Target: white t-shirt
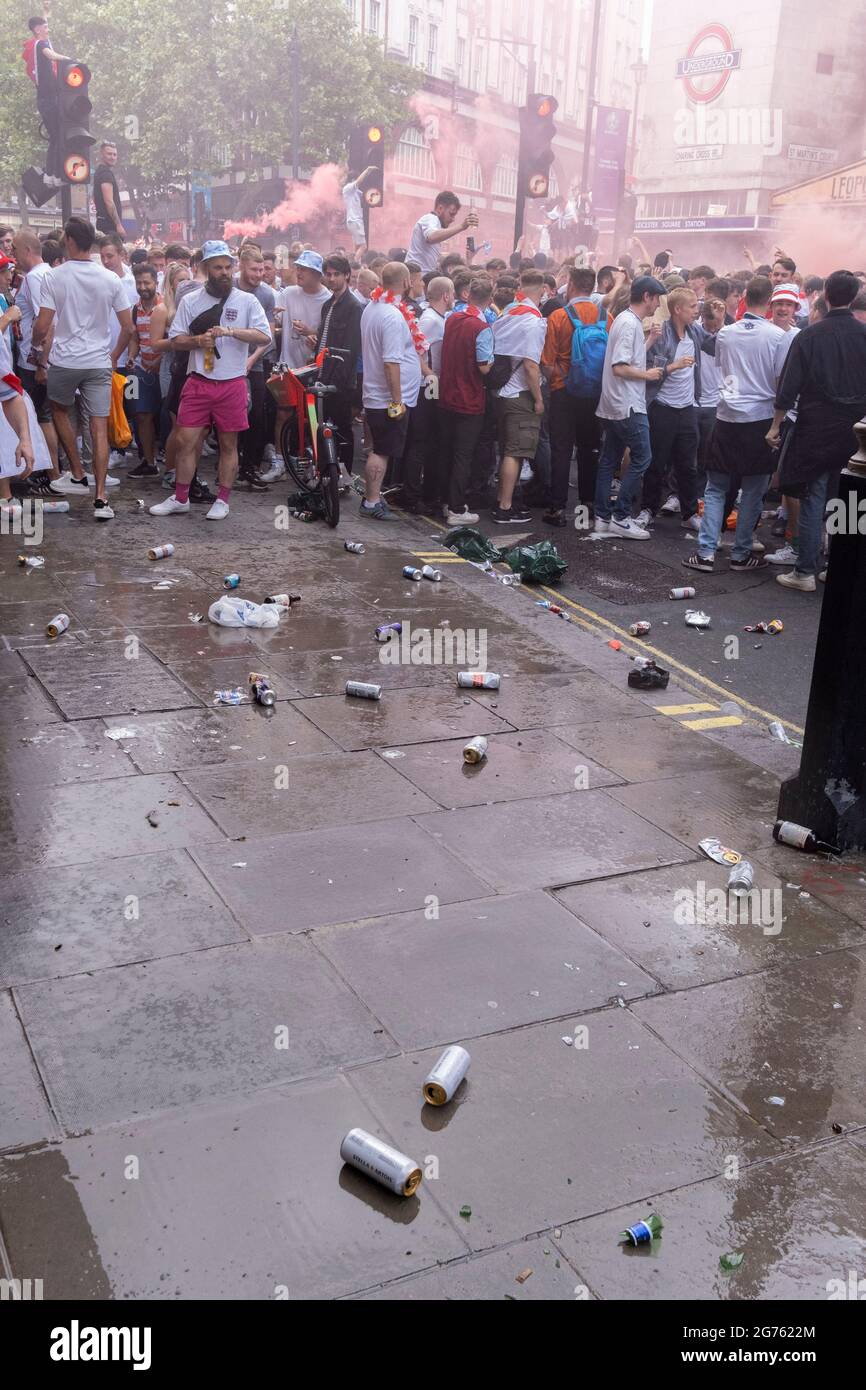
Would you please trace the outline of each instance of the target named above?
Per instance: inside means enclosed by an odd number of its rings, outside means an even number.
[[[35,370],[34,364],[29,363],[27,359],[32,347],[32,328],[41,306],[41,286],[46,275],[50,273],[50,268],[46,262],[40,262],[26,274],[16,297],[15,302],[21,310],[19,352],[19,362],[24,370]]]
[[[646,370],[646,344],[642,320],[630,309],[626,309],[615,318],[609,332],[602,377],[602,390],[596,414],[603,419],[626,420],[632,411],[646,415],[646,382],[641,379],[636,380],[619,377],[613,371],[614,365],[630,365],[641,370]]]
[[[280,360],[293,369],[301,367],[310,362],[312,355],[306,339],[294,337],[292,320],[300,320],[311,330],[317,332],[320,326],[322,306],[331,299],[331,292],[323,285],[313,294],[308,294],[298,286],[287,286],[277,297],[277,307],[283,310],[281,351]]]
[[[402,403],[411,408],[416,405],[422,379],[419,359],[407,324],[397,306],[381,301],[369,303],[362,315],[361,324],[363,375],[363,403],[366,409],[386,409],[392,400],[384,369],[384,362],[399,364]]]
[[[522,361],[527,359],[540,363],[546,339],[547,321],[539,312],[514,312],[511,305],[493,324],[494,351],[496,355],[510,356],[521,360],[512,375],[498,393],[501,398],[512,398],[530,389]]]
[[[747,312],[743,318],[734,324],[724,326],[717,335],[716,360],[721,379],[721,397],[716,417],[723,422],[741,423],[769,420],[773,416],[777,384],[794,336],[783,331],[766,319]]]
[[[422,216],[414,226],[406,261],[413,261],[420,265],[422,273],[437,269],[441,255],[440,248],[441,243],[430,243],[426,236],[431,232],[442,231],[442,224],[438,216],[432,212]]]
[[[695,405],[695,371],[693,367],[679,369],[670,373],[663,382],[656,398],[662,404],[676,408],[684,408]],[[697,349],[688,334],[684,334],[675,351],[674,362],[685,357],[695,357]],[[708,354],[704,354],[704,360],[708,359]]]
[[[346,224],[349,230],[364,233],[364,221],[361,194],[355,182],[347,182],[342,189],[342,194],[345,206]]]
[[[247,342],[221,336],[216,343],[220,356],[214,360],[213,371],[206,372],[204,366],[204,349],[190,350],[188,372],[196,372],[211,380],[229,380],[245,376],[250,346]],[[220,320],[221,326],[244,329],[258,329],[270,337],[270,330],[264,310],[255,295],[233,288],[223,304]],[[186,294],[179,304],[168,334],[169,338],[189,333],[191,324],[199,315],[220,302],[203,287],[194,292]]]
[[[438,378],[441,370],[442,347],[445,325],[445,317],[432,308],[428,306],[418,320],[418,326],[427,341],[432,370]]]
[[[41,307],[55,309],[54,337],[48,360],[50,365],[72,368],[110,368],[112,347],[119,329],[116,315],[129,307],[128,294],[121,279],[94,261],[74,259],[52,268],[41,282]]]
[[[134,276],[130,273],[124,273],[123,277],[118,277],[124,290],[125,298],[125,307],[133,308],[138,303],[138,296]],[[116,318],[113,322],[111,338],[111,351],[115,348],[120,332],[120,324]],[[118,368],[123,368],[128,360],[128,354],[125,349],[118,360]]]
[[[717,408],[720,398],[721,379],[716,358],[704,352],[701,357],[701,396],[698,403],[701,408]]]

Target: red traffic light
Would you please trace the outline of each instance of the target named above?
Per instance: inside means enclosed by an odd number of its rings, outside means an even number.
[[[553,116],[558,107],[558,102],[553,96],[543,96],[535,98],[535,114],[540,118],[545,118]]]
[[[366,133],[368,141],[373,144],[381,142],[383,138],[383,131],[377,126],[373,125],[368,128]]]
[[[69,66],[63,74],[63,80],[66,85],[72,88],[78,88],[89,82],[91,74],[88,68],[84,64],[76,63]]]

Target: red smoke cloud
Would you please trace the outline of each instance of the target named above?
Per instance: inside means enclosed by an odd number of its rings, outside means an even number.
[[[257,219],[225,221],[224,236],[245,236],[254,237],[271,231],[285,232],[293,226],[323,219],[343,210],[342,187],[345,177],[340,167],[334,164],[324,164],[315,170],[309,184],[286,182],[286,198],[272,211]]]

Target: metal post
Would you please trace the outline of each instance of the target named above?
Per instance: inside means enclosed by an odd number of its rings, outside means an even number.
[[[844,502],[849,524],[831,538],[826,584],[817,639],[799,774],[782,783],[777,815],[812,829],[818,838],[845,850],[866,848],[866,721],[863,716],[863,691],[866,680],[866,644],[863,639],[864,607],[866,600],[866,536],[861,535],[856,521],[866,510],[866,418],[854,426],[860,448],[841,475],[837,496]]]
[[[515,250],[523,232],[525,208],[525,197],[520,184],[521,170],[518,166],[518,185],[516,197],[514,232],[514,246]],[[530,51],[530,55],[527,62],[527,99],[535,91],[536,81],[536,71],[535,50],[533,45]]]
[[[595,91],[597,76],[600,18],[601,0],[594,0],[593,22],[588,80],[586,113],[585,118],[584,146],[580,193],[585,196],[588,192],[593,123],[595,103]]]
[[[292,152],[293,180],[298,182],[300,175],[300,51],[297,27],[293,28],[290,51],[291,55],[292,105]]]
[[[68,183],[64,182],[61,187],[60,191],[61,213],[62,222],[65,226],[66,221],[72,216],[72,191],[71,187]]]

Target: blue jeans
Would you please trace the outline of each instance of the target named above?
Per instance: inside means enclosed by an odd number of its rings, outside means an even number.
[[[830,473],[826,472],[815,477],[809,483],[801,498],[798,531],[798,555],[795,567],[796,573],[804,575],[814,575],[817,570],[821,547],[826,497]]]
[[[716,470],[708,470],[704,498],[704,509],[698,540],[698,553],[706,557],[713,557],[719,542],[725,517],[726,499],[730,478],[727,473]],[[741,479],[741,494],[732,560],[744,560],[750,555],[755,525],[760,515],[762,500],[770,481],[771,474],[745,475]]]
[[[630,449],[630,464],[626,475],[621,484],[614,511],[615,520],[623,520],[631,516],[633,505],[644,475],[651,463],[650,435],[647,415],[633,411],[628,418],[621,420],[603,419],[604,441],[599,461],[595,501],[596,516],[608,521],[611,517],[610,492],[614,471],[621,461],[625,447]]]

